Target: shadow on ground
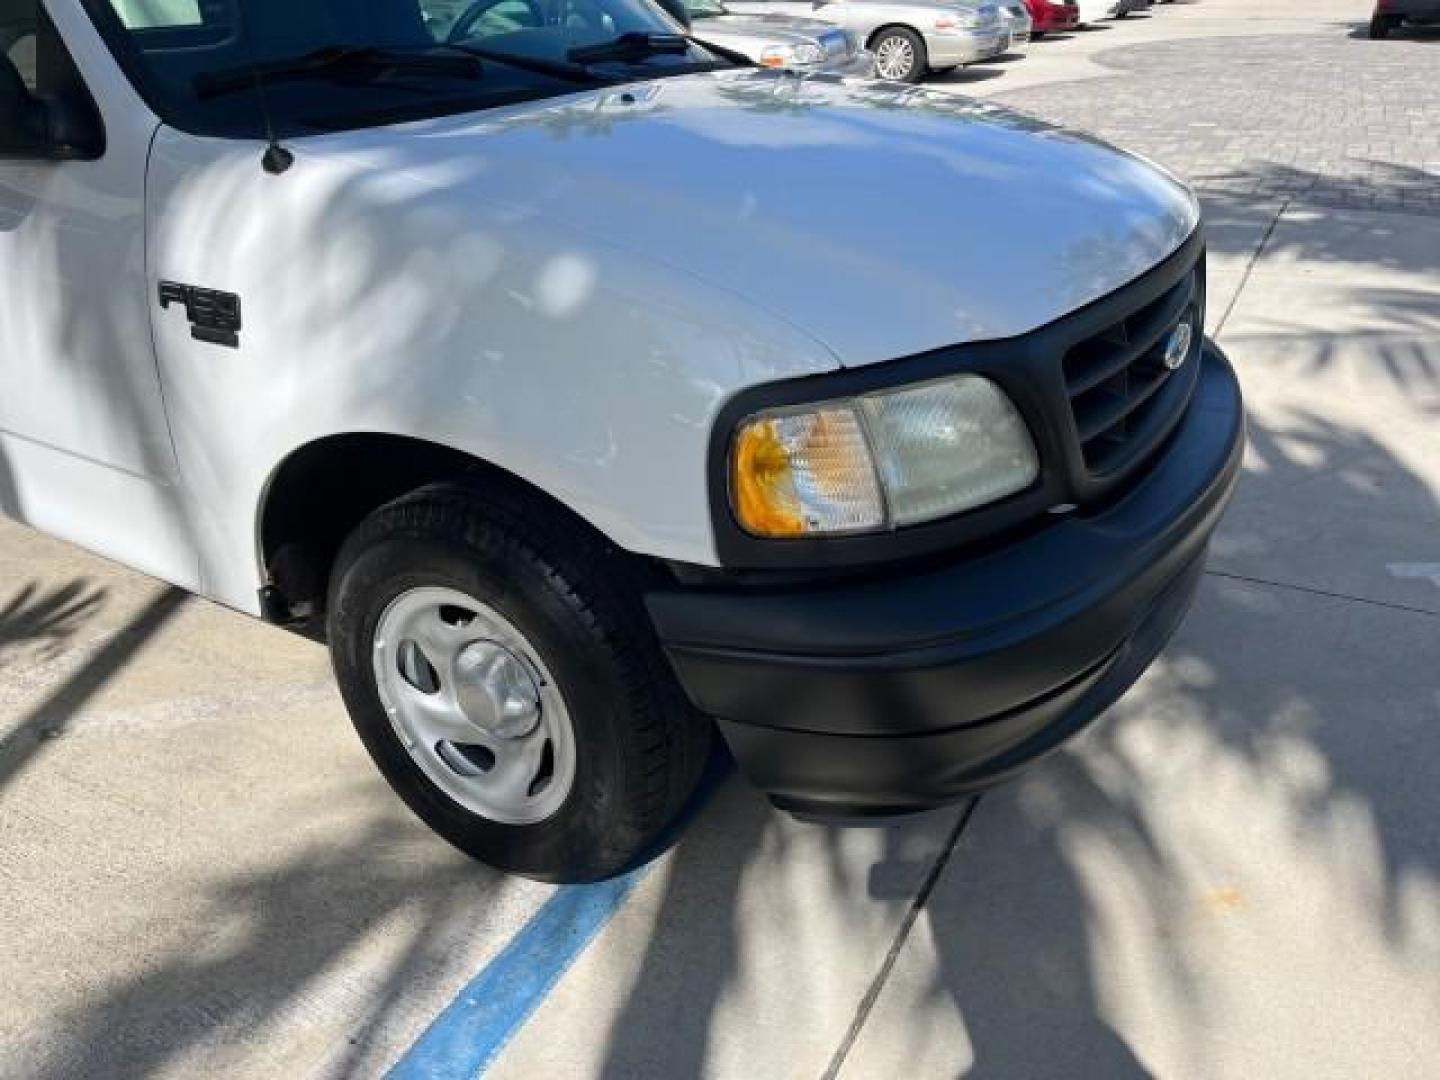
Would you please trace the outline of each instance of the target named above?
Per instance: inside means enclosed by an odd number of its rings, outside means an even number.
[[[33,644],[41,644],[44,657],[53,657],[62,651],[87,620],[103,609],[107,591],[82,579],[76,579],[47,592],[39,583],[29,581],[0,606],[0,662],[4,661],[7,651]]]
[[[1332,171],[1323,172],[1282,162],[1250,161],[1242,168],[1220,169],[1186,177],[1208,198],[1229,198],[1236,207],[1263,207],[1266,202],[1292,201],[1292,205],[1347,210],[1374,210],[1427,215],[1438,213],[1436,167],[1424,167],[1358,155],[1347,158]],[[1317,230],[1307,241],[1307,247],[1323,260],[1344,260],[1343,250]],[[1405,228],[1402,220],[1389,226],[1376,225],[1380,231]]]
[[[347,1076],[373,1070],[371,1039],[383,1018],[444,968],[450,953],[472,935],[475,919],[505,886],[501,876],[459,860],[427,870],[415,859],[416,831],[382,819],[356,831],[344,844],[295,847],[285,860],[260,872],[218,873],[206,899],[208,931],[197,933],[191,955],[168,955],[142,974],[111,986],[70,1015],[55,1018],[52,1045],[26,1074],[34,1080],[71,1080],[78,1077],[136,1080],[163,1072],[181,1075],[185,1063],[206,1052],[224,1054],[225,1043],[241,1046],[252,1075],[284,1075],[287,1056],[325,1062],[330,1075]],[[306,1046],[306,1012],[321,980],[351,962],[357,946],[386,923],[405,926],[377,979],[361,978],[339,992],[353,997],[349,1046]]]
[[[188,597],[178,589],[164,589],[136,616],[100,646],[54,690],[25,712],[15,723],[6,723],[4,737],[0,741],[0,799],[7,785],[42,754],[48,740],[62,736],[71,716],[113,679],[147,641],[182,608]],[[88,620],[102,608],[106,592],[77,579],[46,594],[33,583],[24,586],[0,611],[0,663],[4,660],[6,650],[40,643],[42,657],[53,659]]]

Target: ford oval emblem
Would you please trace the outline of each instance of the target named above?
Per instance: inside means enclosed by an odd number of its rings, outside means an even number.
[[[1165,344],[1162,359],[1165,369],[1170,372],[1176,371],[1183,365],[1190,350],[1192,339],[1192,329],[1189,320],[1180,323],[1174,328]]]

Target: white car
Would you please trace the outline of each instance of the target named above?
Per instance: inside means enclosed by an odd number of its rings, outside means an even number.
[[[643,859],[690,799],[718,728],[747,776],[782,806],[807,813],[884,814],[938,806],[1010,775],[1093,720],[1137,678],[1182,618],[1239,467],[1244,425],[1236,381],[1223,355],[1204,342],[1204,234],[1195,197],[1143,160],[990,105],[883,83],[738,66],[684,38],[648,0],[513,0],[461,35],[464,11],[431,12],[424,0],[211,3],[176,0],[6,0],[0,21],[0,504],[9,516],[246,613],[324,637],[359,737],[395,790],[435,831],[480,860],[545,880],[593,880]]]
[[[1129,0],[1074,0],[1079,9],[1079,25],[1088,25],[1104,20],[1114,18],[1121,14],[1127,7]]]

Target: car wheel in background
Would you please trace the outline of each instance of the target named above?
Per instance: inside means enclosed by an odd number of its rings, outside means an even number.
[[[875,57],[876,71],[880,78],[890,81],[910,83],[918,83],[924,76],[928,68],[927,54],[923,40],[913,31],[900,27],[891,27],[880,32],[872,39],[870,48]]]

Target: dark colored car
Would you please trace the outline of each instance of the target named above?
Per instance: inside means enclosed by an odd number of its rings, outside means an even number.
[[[1032,38],[1040,37],[1045,33],[1075,29],[1079,23],[1079,6],[1072,2],[1057,2],[1057,0],[1023,0],[1032,18]]]
[[[1440,27],[1440,0],[1378,0],[1369,27],[1369,36],[1373,39],[1384,39],[1394,30],[1404,26],[1417,26]]]

